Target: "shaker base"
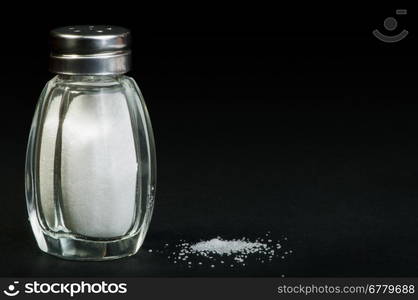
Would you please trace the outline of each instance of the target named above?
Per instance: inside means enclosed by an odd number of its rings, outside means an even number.
[[[59,235],[58,233],[56,237],[51,236],[44,232],[42,233],[43,241],[38,241],[38,245],[40,249],[48,254],[67,260],[90,261],[99,261],[112,260],[130,256],[136,254],[143,243],[144,235],[140,233],[119,239],[113,240],[90,240],[79,238],[66,234]]]

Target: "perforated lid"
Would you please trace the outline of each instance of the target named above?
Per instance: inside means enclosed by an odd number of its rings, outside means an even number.
[[[101,25],[83,25],[81,26],[68,26],[55,29],[50,32],[51,47],[50,62],[50,70],[55,73],[77,75],[97,75],[120,74],[128,72],[130,68],[130,60],[131,56],[130,45],[130,31],[122,27]]]

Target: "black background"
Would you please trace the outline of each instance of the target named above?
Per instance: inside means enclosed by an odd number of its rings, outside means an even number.
[[[371,30],[378,28],[385,33],[382,22],[401,6],[366,8],[362,5],[318,7],[297,6],[289,7],[259,3],[230,5],[198,2],[187,5],[160,3],[153,8],[127,2],[114,3],[90,9],[85,4],[65,3],[49,4],[32,11],[30,7],[2,11],[14,19],[4,23],[1,41],[1,156],[0,263],[3,276],[281,276],[418,276],[418,128],[416,27],[412,21],[417,15],[410,9],[407,16],[398,16],[399,26],[396,33],[404,28],[410,31],[409,37],[399,43],[386,44],[373,37]],[[153,123],[157,146],[158,174],[157,200],[153,218],[143,249],[136,256],[112,262],[86,263],[65,261],[43,254],[38,250],[28,222],[24,194],[24,160],[28,134],[37,99],[44,85],[53,75],[48,72],[48,31],[55,27],[75,24],[111,24],[131,28],[133,35],[134,66],[129,75],[135,78],[143,91]],[[287,259],[264,264],[253,263],[241,268],[189,268],[169,262],[166,256],[146,251],[162,248],[165,243],[172,245],[182,238],[192,242],[220,235],[225,238],[257,237],[271,230],[273,238],[289,238],[284,246],[295,253]]]

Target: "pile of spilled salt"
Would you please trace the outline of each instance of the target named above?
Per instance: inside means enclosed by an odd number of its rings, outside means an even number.
[[[161,253],[168,252],[168,258],[175,264],[184,264],[189,268],[196,266],[202,266],[207,265],[214,269],[216,265],[229,266],[229,267],[240,266],[245,266],[247,261],[251,260],[263,263],[271,261],[276,258],[284,259],[294,251],[290,250],[283,250],[282,243],[278,240],[274,240],[270,237],[268,232],[264,237],[258,238],[252,241],[247,238],[228,240],[224,240],[220,236],[206,241],[202,241],[192,244],[182,240],[177,244],[170,248],[168,244],[165,244],[166,251],[156,251]],[[286,236],[282,240],[287,241]],[[148,252],[152,252],[151,248]]]
[[[248,242],[244,240],[235,240],[229,241],[218,238],[215,238],[208,241],[203,241],[190,246],[191,251],[195,253],[199,252],[202,253],[214,253],[222,255],[227,254],[225,255],[230,255],[233,253],[240,253],[238,252],[247,253],[253,253],[266,248],[266,244],[264,244],[257,242]]]

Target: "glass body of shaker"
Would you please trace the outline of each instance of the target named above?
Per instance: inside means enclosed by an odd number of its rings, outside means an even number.
[[[149,117],[141,92],[133,79],[124,75],[65,75],[61,74],[56,76],[47,83],[40,97],[32,124],[27,151],[26,164],[26,195],[29,218],[38,246],[44,252],[67,259],[84,260],[102,260],[118,258],[135,254],[139,249],[144,239],[151,219],[155,194],[156,166],[153,134]]]

